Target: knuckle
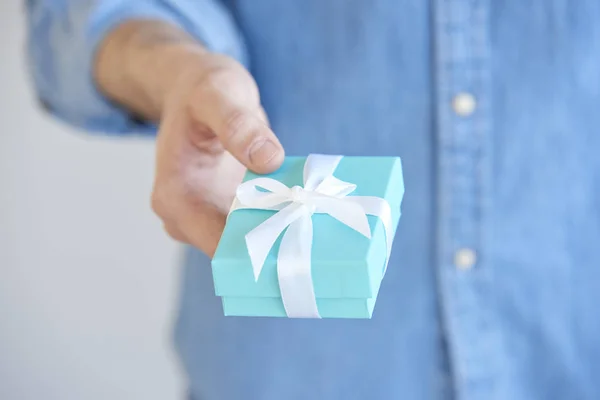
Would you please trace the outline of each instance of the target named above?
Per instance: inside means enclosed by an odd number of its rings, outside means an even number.
[[[246,142],[253,136],[253,132],[255,129],[255,124],[251,117],[246,113],[240,110],[236,110],[229,114],[224,121],[223,136],[223,140],[231,144],[237,144]]]
[[[166,219],[166,209],[165,204],[164,197],[161,193],[161,191],[155,189],[152,193],[151,198],[151,208],[156,215],[162,219]]]
[[[179,230],[171,225],[165,223],[163,226],[164,230],[167,234],[168,236],[174,240],[181,242],[186,242],[185,238]]]
[[[233,82],[237,81],[237,78],[235,72],[229,69],[218,69],[212,71],[206,75],[203,81],[203,86],[207,89],[225,90],[232,85]]]
[[[166,197],[160,194],[164,191],[157,190],[153,190],[151,197],[151,207],[153,211],[162,221],[163,225],[163,229],[167,234],[170,237],[174,240],[182,242],[185,242],[185,239],[181,232],[174,223],[175,221],[169,215],[167,211],[168,208],[166,203],[164,200]]]
[[[243,95],[243,92],[247,89],[247,85],[241,83],[247,81],[241,77],[238,71],[236,71],[226,68],[219,68],[221,69],[216,69],[205,74],[200,80],[198,84],[198,93],[202,98],[217,93],[221,93],[225,92],[235,94],[238,96]]]
[[[152,210],[155,214],[160,215],[161,213],[161,205],[158,196],[154,190],[151,196],[151,208]]]

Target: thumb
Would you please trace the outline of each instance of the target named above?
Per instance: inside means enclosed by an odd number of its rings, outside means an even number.
[[[218,137],[224,148],[246,167],[256,173],[269,173],[279,168],[284,158],[284,151],[281,144],[266,122],[263,111],[259,105],[254,105],[253,102],[243,104],[221,89],[213,88],[213,90],[207,91],[191,105],[192,117],[208,127]]]

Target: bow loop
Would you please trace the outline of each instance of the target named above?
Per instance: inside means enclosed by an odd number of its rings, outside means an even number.
[[[303,174],[304,180],[304,187],[306,190],[313,191],[327,178],[333,175],[334,172],[342,158],[342,156],[325,155],[309,155],[305,162]]]
[[[338,197],[344,197],[351,193],[356,189],[356,185],[351,183],[345,182],[333,176],[329,176],[324,179],[315,189],[316,192],[331,196]]]
[[[241,184],[236,191],[236,200],[239,204],[237,208],[252,208],[270,210],[281,210],[285,204],[290,202],[291,196],[291,190],[285,185],[278,181],[267,178],[256,178]]]

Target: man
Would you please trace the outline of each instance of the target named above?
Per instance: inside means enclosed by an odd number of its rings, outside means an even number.
[[[596,308],[600,284],[600,158],[600,3],[594,0],[495,0],[310,0],[298,1],[136,0],[121,1],[29,0],[29,45],[33,77],[42,102],[55,115],[84,129],[116,134],[153,133],[158,126],[156,172],[152,204],[170,236],[189,245],[176,343],[189,377],[191,397],[198,400],[281,399],[383,400],[394,399],[600,399],[600,319]],[[402,219],[373,320],[306,320],[223,317],[219,299],[214,296],[209,264],[244,166],[262,174],[277,169],[284,157],[284,147],[288,154],[399,155],[403,160],[406,188]]]

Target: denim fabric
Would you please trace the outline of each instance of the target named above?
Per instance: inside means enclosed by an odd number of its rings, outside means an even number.
[[[242,59],[256,78],[272,125],[290,155],[320,152],[350,155],[399,155],[403,161],[406,189],[403,213],[392,256],[372,320],[300,320],[223,317],[219,299],[215,298],[208,258],[190,248],[187,253],[175,340],[195,397],[204,400],[320,400],[457,399],[463,400],[600,399],[600,318],[598,314],[600,287],[600,22],[600,3],[596,0],[309,0],[297,1],[263,0],[212,1],[158,0],[100,1],[93,7],[83,1],[30,1],[30,50],[33,74],[40,97],[56,115],[78,126],[110,133],[151,132],[131,123],[125,111],[107,103],[91,84],[89,65],[96,45],[108,29],[124,19],[147,15],[167,19],[189,30],[212,49]],[[474,113],[462,116],[453,109],[453,98],[463,91],[475,97]],[[459,268],[454,260],[461,249],[470,249],[476,254],[472,268]]]

